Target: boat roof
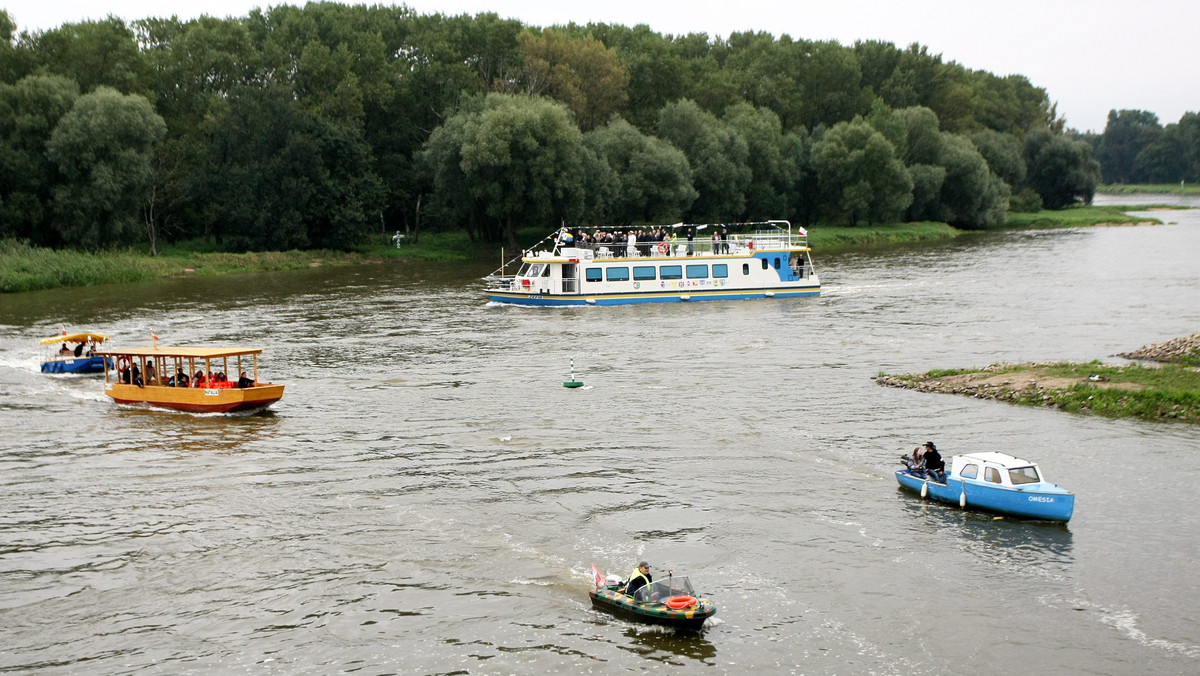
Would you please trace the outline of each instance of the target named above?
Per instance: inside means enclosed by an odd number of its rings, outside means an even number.
[[[108,340],[108,336],[102,334],[92,332],[65,334],[43,339],[39,343],[46,345],[62,342],[73,342],[77,343],[86,342],[93,342],[101,343]]]
[[[994,463],[1009,468],[1031,466],[1035,466],[1037,463],[1026,460],[1001,452],[975,452],[973,453],[960,454],[959,457],[969,460]]]
[[[205,347],[183,346],[153,346],[149,347],[123,348],[119,350],[96,351],[95,355],[106,356],[127,356],[150,357],[159,356],[193,358],[217,358],[256,354],[260,354],[264,348],[242,347]]]

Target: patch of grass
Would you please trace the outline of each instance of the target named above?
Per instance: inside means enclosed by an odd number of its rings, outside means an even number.
[[[1120,194],[1148,193],[1153,194],[1200,194],[1200,184],[1183,184],[1169,183],[1167,184],[1120,184],[1102,185],[1097,187],[1097,193]]]
[[[810,246],[819,253],[823,253],[870,244],[893,244],[922,241],[950,239],[965,233],[945,223],[923,222],[890,224],[861,227],[838,227],[818,225],[810,228],[808,238]]]
[[[1006,226],[1012,228],[1060,228],[1092,226],[1102,224],[1133,224],[1144,223],[1148,220],[1144,217],[1131,216],[1126,212],[1150,209],[1151,205],[1085,206],[1081,205],[1061,210],[1045,210],[1031,213],[1013,212],[1009,214]],[[1162,224],[1158,219],[1151,219],[1153,223]]]
[[[994,399],[1020,405],[1058,408],[1070,412],[1094,414],[1112,418],[1134,418],[1153,421],[1172,420],[1200,423],[1200,370],[1184,365],[1143,366],[1136,364],[1116,366],[1093,361],[1088,363],[997,364],[985,368],[939,369],[922,374],[880,375],[876,380],[881,384],[931,391]],[[986,372],[990,376],[1012,373],[1018,383],[1024,375],[1028,380],[1044,382],[1050,378],[1069,380],[1066,386],[985,386],[960,382],[950,385],[937,383],[941,378]]]

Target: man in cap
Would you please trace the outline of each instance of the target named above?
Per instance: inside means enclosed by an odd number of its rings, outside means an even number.
[[[932,441],[928,441],[924,444],[923,463],[929,477],[937,481],[941,481],[945,466],[944,462]]]
[[[641,561],[636,569],[631,574],[626,589],[626,594],[633,595],[638,589],[651,583],[652,579],[650,572],[650,565],[645,561]]]

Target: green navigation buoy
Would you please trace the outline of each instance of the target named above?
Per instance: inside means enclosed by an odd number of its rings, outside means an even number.
[[[573,364],[573,356],[571,359],[571,380],[563,382],[563,386],[567,388],[577,388],[582,387],[584,383],[580,381],[575,380]]]

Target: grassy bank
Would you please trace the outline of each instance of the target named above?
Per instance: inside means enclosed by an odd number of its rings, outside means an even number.
[[[1127,212],[1170,207],[1161,207],[1150,205],[1088,206],[1082,205],[1056,211],[1046,210],[1027,213],[1010,213],[1006,224],[1006,228],[1060,228],[1083,227],[1099,225],[1131,225],[1151,223],[1160,225],[1162,220],[1131,216]]]
[[[1135,184],[1127,185],[1123,184],[1103,185],[1097,188],[1097,193],[1118,194],[1133,194],[1137,193],[1160,194],[1184,194],[1189,195],[1200,194],[1200,184],[1181,184],[1170,183],[1166,184]]]
[[[1200,424],[1200,371],[1180,364],[1164,364],[1155,368],[1137,365],[1113,366],[1094,361],[1089,363],[996,364],[980,369],[935,370],[922,374],[890,375],[881,372],[876,380],[880,385],[997,400],[1019,405],[1057,408],[1069,412],[1093,414],[1111,418],[1134,418],[1153,421],[1175,420]]]

